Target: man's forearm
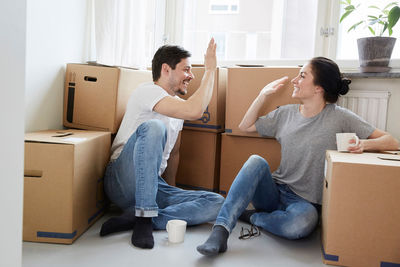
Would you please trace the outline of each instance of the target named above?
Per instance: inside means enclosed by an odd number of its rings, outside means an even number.
[[[192,96],[187,100],[190,104],[194,110],[198,112],[199,116],[199,118],[207,107],[211,99],[213,91],[215,76],[215,70],[206,70],[203,76],[200,86]]]

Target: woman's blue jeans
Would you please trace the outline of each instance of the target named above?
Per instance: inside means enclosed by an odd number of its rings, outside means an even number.
[[[154,229],[164,229],[168,220],[175,219],[181,219],[187,221],[188,225],[195,225],[214,220],[216,217],[224,200],[222,196],[213,192],[185,190],[167,184],[158,174],[167,137],[167,132],[164,123],[158,120],[150,120],[140,125],[125,145],[119,157],[115,161],[108,164],[105,175],[105,191],[110,200],[126,212],[132,213],[140,217],[152,217],[153,225]]]
[[[218,215],[215,225],[221,225],[231,232],[236,224],[238,218],[251,201],[257,212],[250,217],[251,223],[268,231],[278,236],[290,239],[298,239],[309,235],[314,229],[318,222],[318,212],[314,205],[292,192],[287,185],[275,183],[272,177],[268,163],[261,157],[253,154],[245,163],[233,182],[226,199]]]

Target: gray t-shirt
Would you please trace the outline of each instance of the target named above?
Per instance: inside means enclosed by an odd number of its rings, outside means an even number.
[[[261,117],[256,121],[255,125],[258,132],[261,136],[272,137],[276,138],[281,145],[281,162],[279,167],[272,175],[276,182],[287,184],[296,194],[313,203],[321,204],[324,175],[324,170],[325,154],[326,150],[336,150],[336,133],[345,132],[355,132],[360,139],[365,139],[369,137],[375,129],[374,127],[354,113],[335,104],[327,104],[325,108],[316,116],[309,118],[303,117],[299,111],[299,104],[282,106],[266,115]]]

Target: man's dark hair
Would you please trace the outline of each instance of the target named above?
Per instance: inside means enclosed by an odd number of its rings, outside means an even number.
[[[153,80],[154,82],[158,80],[160,78],[161,74],[161,70],[162,64],[166,63],[167,64],[173,69],[175,69],[176,65],[183,59],[187,58],[191,56],[190,52],[186,51],[186,50],[179,46],[169,45],[165,45],[161,47],[160,47],[155,54],[152,61],[152,72]]]

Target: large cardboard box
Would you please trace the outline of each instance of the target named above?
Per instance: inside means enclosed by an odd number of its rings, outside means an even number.
[[[214,83],[213,93],[209,104],[207,108],[204,112],[202,117],[197,120],[191,121],[185,121],[184,126],[185,129],[191,129],[207,131],[214,132],[223,132],[225,128],[225,111],[226,89],[226,83],[227,69],[223,68],[217,68]],[[192,71],[195,77],[189,84],[187,94],[184,96],[181,98],[185,99],[189,98],[199,87],[205,71],[204,67],[193,67]]]
[[[246,133],[241,131],[238,127],[246,112],[261,90],[264,86],[273,81],[284,76],[288,76],[289,80],[285,86],[278,92],[270,97],[258,114],[260,116],[264,115],[275,109],[279,106],[294,103],[299,103],[299,101],[292,98],[293,86],[290,81],[292,79],[299,74],[300,67],[235,67],[233,68],[228,68],[228,73],[226,99],[226,113],[225,132],[232,135],[253,136],[259,136],[255,133]]]
[[[103,188],[103,174],[109,159],[110,143],[110,132],[99,132],[72,130],[49,130],[25,134],[24,196],[23,229],[23,240],[28,241],[59,243],[71,244],[78,237],[103,214],[105,203]]]
[[[366,267],[371,266],[400,266],[400,211],[399,207],[400,201],[400,155],[394,155],[371,153],[355,154],[332,151],[326,151],[326,178],[323,193],[322,222],[322,233],[323,263],[337,265]]]
[[[218,192],[219,182],[220,151],[221,145],[221,134],[217,133],[183,129],[182,133],[180,151],[180,160],[176,180],[177,185],[184,188],[193,189],[198,189]]]
[[[143,70],[136,70],[116,67],[98,66],[83,64],[67,64],[64,95],[64,104],[63,123],[65,127],[102,131],[117,132],[125,111],[126,105],[129,98],[130,94],[140,83],[152,81],[152,75],[151,71]]]
[[[243,165],[251,155],[256,154],[266,159],[269,164],[271,172],[275,171],[279,167],[281,154],[281,148],[279,143],[274,139],[261,138],[237,136],[228,135],[225,133],[222,134],[221,155],[220,178],[220,194],[226,196],[233,181]]]

